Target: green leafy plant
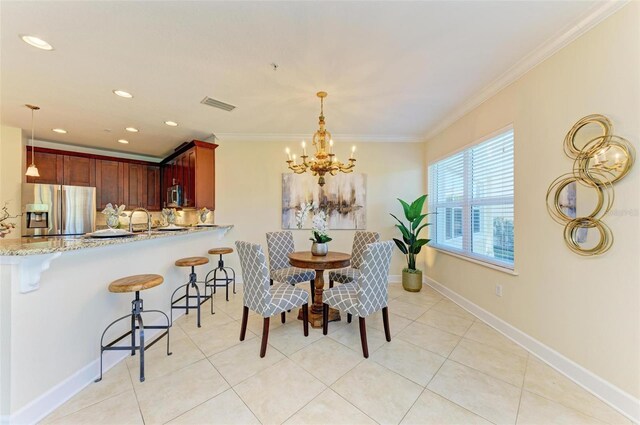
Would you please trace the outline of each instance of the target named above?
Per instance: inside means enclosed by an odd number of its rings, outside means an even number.
[[[389,214],[400,223],[395,226],[400,230],[402,236],[402,240],[394,238],[394,241],[401,252],[406,256],[407,262],[407,272],[416,271],[416,255],[420,253],[422,247],[428,243],[431,239],[419,239],[419,233],[431,223],[421,224],[428,214],[421,214],[427,195],[422,195],[410,204],[398,198],[398,200],[402,205],[405,217],[408,222],[408,226],[394,215]]]

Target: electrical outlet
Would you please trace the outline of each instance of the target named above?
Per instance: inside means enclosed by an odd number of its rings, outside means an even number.
[[[501,284],[496,284],[495,289],[495,295],[499,297],[502,297],[503,293],[503,288]]]

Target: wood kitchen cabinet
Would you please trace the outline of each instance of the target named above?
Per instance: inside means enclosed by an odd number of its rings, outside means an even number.
[[[124,171],[124,180],[125,190],[124,197],[127,210],[140,207],[143,208],[148,208],[147,200],[148,196],[147,189],[147,166],[142,164],[136,164],[131,163],[125,164]]]
[[[40,175],[39,177],[28,177],[26,179],[27,183],[54,184],[63,184],[64,176],[64,156],[56,153],[47,152],[43,152],[36,150],[34,153],[34,160]],[[31,163],[31,150],[27,149],[26,162],[28,167]]]
[[[161,196],[160,167],[148,165],[146,168],[147,178],[147,209],[151,211],[157,211],[161,209]]]
[[[218,145],[199,141],[192,141],[179,149],[162,162],[162,194],[166,194],[167,189],[175,183],[183,187],[183,208],[199,208],[206,207],[211,210],[215,210],[215,150]]]
[[[125,203],[125,194],[124,173],[125,163],[119,161],[96,159],[95,163],[96,189],[96,201],[97,209],[101,210],[105,208],[106,204],[110,203],[120,205]]]
[[[64,185],[80,186],[96,186],[95,171],[96,167],[94,158],[65,155],[63,162],[63,173],[64,177],[63,182]]]

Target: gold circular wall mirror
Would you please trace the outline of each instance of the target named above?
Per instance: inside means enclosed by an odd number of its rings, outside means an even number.
[[[608,118],[602,115],[594,114],[585,117],[578,121],[566,135],[564,145],[565,153],[571,158],[576,158],[583,150],[588,143],[598,137],[608,136],[612,131],[612,125]]]
[[[571,250],[581,255],[586,256],[600,255],[608,250],[613,243],[613,236],[608,226],[601,221],[591,218],[581,217],[568,222],[565,227],[564,236],[568,246]]]
[[[594,178],[608,181],[613,184],[623,178],[630,170],[634,162],[634,150],[630,143],[625,139],[614,135],[608,136],[600,136],[595,138],[586,144],[582,152],[574,162],[574,171],[584,179],[590,179]]]

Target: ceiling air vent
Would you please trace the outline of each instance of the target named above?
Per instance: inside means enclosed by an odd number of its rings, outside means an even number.
[[[201,102],[203,104],[220,109],[227,111],[231,111],[236,108],[235,106],[225,103],[215,99],[209,97],[205,97]]]

